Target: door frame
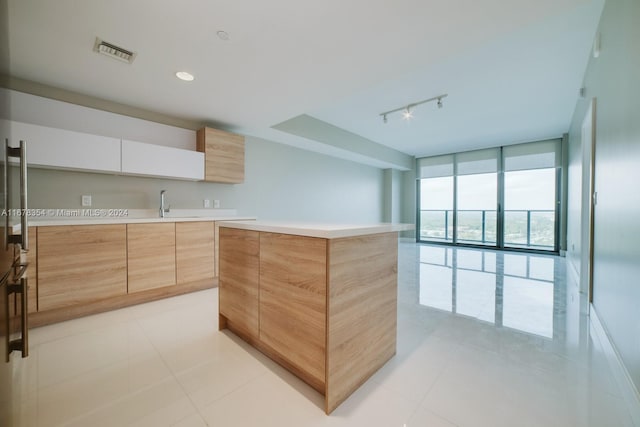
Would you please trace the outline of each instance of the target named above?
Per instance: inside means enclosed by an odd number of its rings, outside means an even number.
[[[596,145],[596,98],[592,98],[584,117],[581,129],[582,171],[582,184],[586,187],[582,189],[582,208],[586,210],[586,217],[581,217],[581,231],[582,237],[586,237],[583,241],[581,245],[580,282],[580,291],[586,293],[588,298],[589,303],[593,303],[594,249],[595,207],[597,204],[597,193],[595,190],[595,167]]]

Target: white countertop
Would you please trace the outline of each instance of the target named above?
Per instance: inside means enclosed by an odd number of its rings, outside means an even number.
[[[157,210],[113,209],[100,209],[84,208],[82,209],[52,209],[42,210],[34,209],[29,211],[28,225],[38,227],[47,226],[94,225],[145,223],[160,223],[210,221],[228,221],[255,220],[255,217],[237,215],[234,209],[215,209],[171,210],[164,218],[160,218]],[[12,226],[13,233],[18,233],[20,229],[20,222]]]
[[[248,230],[305,236],[310,237],[324,238],[328,239],[359,236],[373,234],[404,231],[414,229],[414,224],[390,223],[364,224],[315,223],[274,221],[251,221],[245,222],[237,221],[226,221],[219,223],[220,227],[224,227]]]
[[[254,220],[256,217],[232,216],[211,216],[207,217],[181,217],[149,218],[99,218],[93,219],[79,218],[57,219],[44,220],[32,219],[29,220],[29,226],[48,226],[71,225],[95,225],[118,224],[143,223],[184,222],[211,221],[227,221]]]

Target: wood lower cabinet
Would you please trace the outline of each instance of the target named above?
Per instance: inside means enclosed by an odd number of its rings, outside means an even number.
[[[140,224],[127,224],[127,261],[128,293],[176,285],[176,244],[175,223],[140,223]]]
[[[37,290],[39,311],[47,310],[86,303],[127,293],[126,224],[116,225],[88,225],[39,227],[37,231]]]
[[[176,276],[178,285],[198,281],[206,280],[213,281],[215,276],[215,231],[214,222],[181,222],[175,224],[175,232]]]
[[[27,270],[28,288],[28,312],[31,313],[37,312],[38,308],[37,281],[37,227],[28,227],[29,249],[26,256],[26,261],[29,265]]]
[[[34,327],[186,293],[216,287],[217,275],[215,269],[216,225],[215,221],[158,222],[109,225],[55,226],[29,227],[30,249],[26,256],[29,267],[27,271],[29,282],[29,312],[33,314],[29,323]]]
[[[29,245],[29,251],[21,258],[21,262],[27,262],[28,266],[25,277],[27,278],[27,295],[28,313],[36,313],[38,304],[37,295],[37,227],[29,227],[28,231]],[[9,295],[10,316],[20,316],[21,312],[21,306],[20,297],[15,294]]]
[[[265,231],[236,228],[222,224],[219,229],[220,255],[219,328],[230,329],[302,379],[325,396],[325,412],[331,412],[395,354],[396,343],[397,293],[397,232],[385,232],[351,237],[321,238]]]
[[[317,238],[271,233],[260,233],[260,305],[259,310],[260,340],[275,351],[289,363],[307,375],[306,380],[318,389],[323,390],[325,378],[326,308],[326,278],[327,266],[326,262],[327,240]]]
[[[220,253],[219,302],[221,327],[227,325],[250,340],[258,339],[259,334],[259,255],[260,241],[258,232],[224,228],[220,228]]]
[[[383,233],[379,234],[333,239],[329,241],[328,253],[330,254],[327,304],[328,321],[326,395],[326,409],[329,413],[342,402],[396,353],[397,310],[397,274],[398,240],[397,233]]]

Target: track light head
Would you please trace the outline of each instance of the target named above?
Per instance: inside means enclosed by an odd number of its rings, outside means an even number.
[[[407,104],[406,106],[393,109],[381,113],[378,115],[383,117],[383,123],[387,123],[387,115],[392,114],[398,112],[402,112],[403,120],[409,120],[413,118],[413,114],[412,110],[413,108],[429,102],[437,101],[438,108],[442,108],[443,104],[441,100],[449,95],[445,93],[431,98]]]

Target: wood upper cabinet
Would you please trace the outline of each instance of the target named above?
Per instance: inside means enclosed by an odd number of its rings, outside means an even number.
[[[259,334],[259,232],[219,227],[220,250],[219,265],[219,297],[220,327],[229,326],[249,339],[257,339]]]
[[[197,150],[205,153],[205,181],[225,183],[244,183],[245,140],[244,136],[206,127],[197,131]]]
[[[260,290],[259,299],[260,303],[259,316],[260,340],[274,350],[284,359],[305,374],[305,379],[317,389],[324,389],[325,377],[326,313],[327,271],[327,239],[273,233],[260,232]]]
[[[38,307],[40,311],[70,306],[126,294],[127,290],[126,228],[123,223],[116,225],[39,226],[37,233],[37,283]]]
[[[206,222],[180,222],[176,223],[175,237],[176,241],[176,264],[177,284],[181,284],[204,280],[208,280],[213,281],[215,274],[215,255],[214,222],[210,221]]]
[[[141,223],[127,225],[127,250],[128,272],[128,293],[174,285],[176,284],[176,257],[175,246],[176,242],[175,223]]]

